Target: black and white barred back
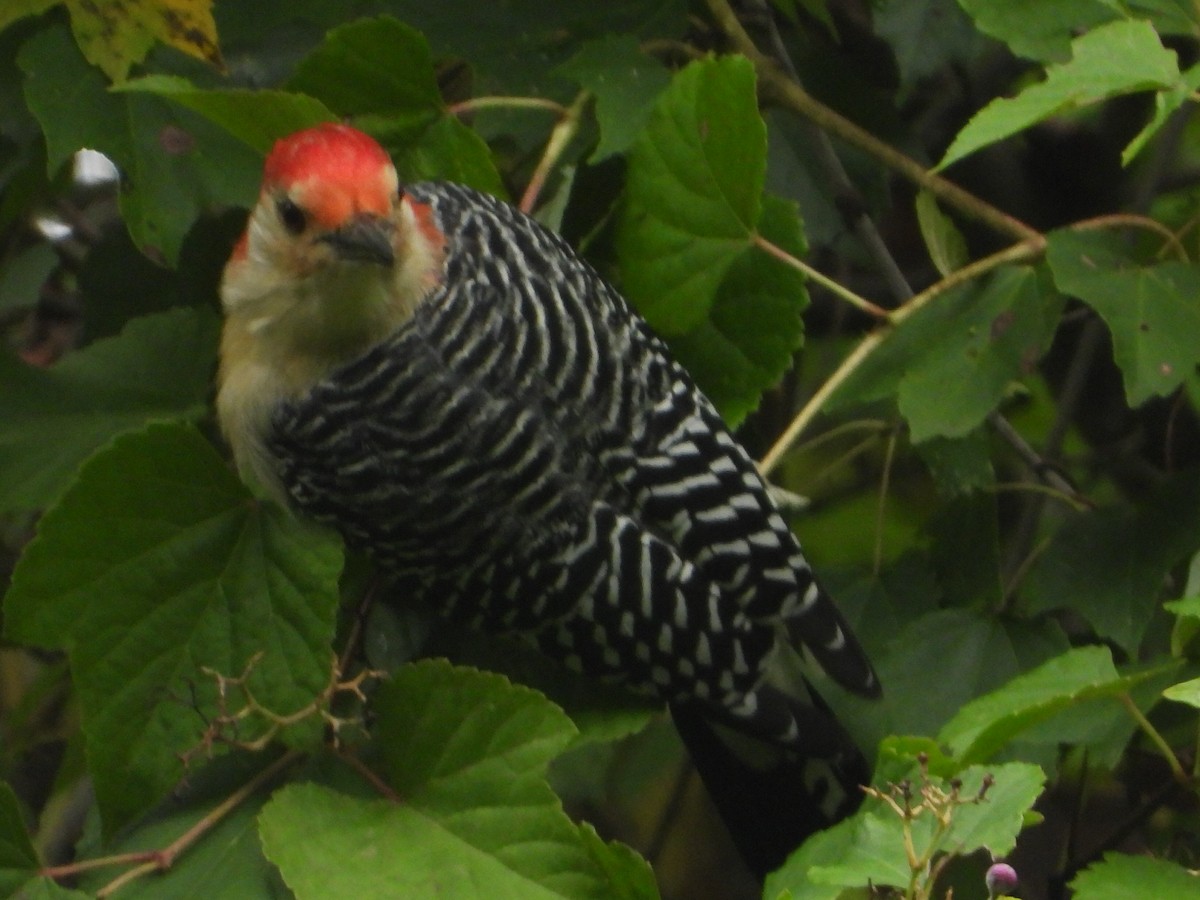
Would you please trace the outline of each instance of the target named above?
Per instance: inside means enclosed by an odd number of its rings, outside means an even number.
[[[338,527],[350,543],[363,547],[386,569],[445,613],[487,630],[521,633],[550,655],[589,674],[614,677],[672,703],[695,705],[715,719],[760,737],[831,756],[839,752],[845,738],[826,713],[763,683],[782,644],[799,639],[831,678],[863,695],[879,693],[873,670],[829,598],[819,589],[792,533],[776,510],[752,462],[735,442],[715,410],[640,317],[557,236],[507,205],[462,186],[423,182],[406,188],[413,200],[429,205],[446,241],[444,278],[400,330],[275,413],[270,444],[287,490],[300,511]]]

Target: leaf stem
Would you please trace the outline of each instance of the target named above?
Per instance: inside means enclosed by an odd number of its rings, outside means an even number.
[[[337,757],[345,763],[372,786],[380,795],[395,804],[402,804],[404,800],[386,781],[355,754],[343,748],[338,748],[335,752]]]
[[[888,311],[855,293],[759,234],[755,233],[754,242],[757,246],[775,258],[797,270],[835,295],[861,311],[877,319],[884,319],[889,315]]]
[[[1038,240],[1023,241],[963,267],[915,296],[901,307],[889,313],[882,326],[869,333],[812,396],[760,461],[759,469],[765,475],[773,471],[832,395],[893,332],[896,326],[952,288],[978,277],[1004,264],[1030,259],[1043,252],[1044,242],[1039,236]]]
[[[961,212],[1018,241],[1044,244],[1044,237],[1036,230],[935,173],[815,99],[779,67],[777,63],[759,50],[743,27],[727,0],[707,0],[710,11],[735,48],[753,62],[764,92],[795,112],[811,120],[821,128],[869,154],[897,173]]]
[[[99,899],[109,897],[125,885],[145,875],[168,870],[179,856],[276,776],[304,756],[301,750],[290,750],[257,774],[206,814],[181,835],[163,849],[150,852],[148,861],[126,871],[99,890],[96,895]]]
[[[759,462],[758,467],[763,476],[773,471],[833,394],[893,331],[889,325],[884,325],[869,333],[813,395]]]
[[[137,851],[112,855],[77,861],[60,865],[44,867],[38,871],[38,876],[54,879],[66,878],[90,871],[107,867],[137,863],[143,863],[156,857],[158,851]]]
[[[561,108],[559,121],[555,124],[542,156],[533,173],[519,204],[520,211],[527,213],[532,212],[551,170],[558,162],[578,130],[583,107],[591,95],[589,91],[581,91],[569,108]]]
[[[1169,744],[1158,729],[1153,725],[1133,700],[1127,691],[1118,695],[1118,699],[1143,732],[1157,748],[1167,763],[1176,781],[1189,789],[1195,789],[1192,781]]]
[[[1068,230],[1075,232],[1082,232],[1094,230],[1128,228],[1137,228],[1151,232],[1163,238],[1164,242],[1163,250],[1170,248],[1182,261],[1190,262],[1188,253],[1178,235],[1162,223],[1143,215],[1128,213],[1115,213],[1096,217],[1072,224]]]
[[[546,98],[538,97],[504,96],[481,96],[467,99],[451,105],[447,109],[451,115],[461,116],[485,109],[539,109],[552,112],[562,118],[569,114],[568,108],[557,102]]]
[[[893,429],[889,435],[886,445],[884,463],[881,474],[875,524],[875,536],[872,573],[877,579],[882,569],[884,542],[884,526],[887,500],[896,449],[898,441],[899,429]]]

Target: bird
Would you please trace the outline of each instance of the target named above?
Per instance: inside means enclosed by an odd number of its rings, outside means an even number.
[[[632,306],[558,235],[499,199],[457,183],[425,181],[404,184],[381,144],[348,124],[326,123],[282,137],[266,156],[260,193],[222,275],[223,317],[216,404],[218,420],[242,479],[304,518],[327,524],[370,557],[399,595],[424,600],[455,626],[515,636],[572,670],[620,684],[665,703],[747,866],[761,878],[807,836],[851,813],[871,773],[864,756],[812,685],[824,677],[865,698],[881,695],[879,680],[863,648],[815,576],[755,465],[690,376]]]

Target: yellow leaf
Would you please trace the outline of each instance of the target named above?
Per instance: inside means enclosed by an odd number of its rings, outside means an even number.
[[[211,9],[212,0],[107,0],[103,4],[91,0],[65,0],[76,39],[86,58],[101,69],[116,83],[125,80],[131,67],[143,59],[157,40],[219,67],[223,65],[217,40],[216,28]]]

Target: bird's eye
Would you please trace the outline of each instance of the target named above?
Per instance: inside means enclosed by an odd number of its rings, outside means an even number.
[[[307,226],[307,217],[303,210],[293,201],[285,197],[279,200],[276,205],[280,219],[287,231],[293,235],[298,235],[304,232]]]

